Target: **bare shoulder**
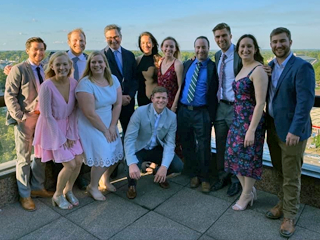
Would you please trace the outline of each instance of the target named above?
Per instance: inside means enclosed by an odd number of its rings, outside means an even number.
[[[257,66],[254,70],[251,75],[251,80],[260,79],[268,81],[266,80],[268,80],[268,76],[266,72],[263,67],[263,65],[259,65],[261,66]]]

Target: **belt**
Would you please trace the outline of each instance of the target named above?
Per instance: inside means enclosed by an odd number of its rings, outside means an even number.
[[[222,102],[228,105],[232,105],[235,103],[230,101],[229,101],[222,99],[219,101]]]
[[[193,110],[207,109],[207,106],[206,105],[200,106],[191,106],[180,103],[182,104],[180,105],[188,109],[188,110],[195,111]]]

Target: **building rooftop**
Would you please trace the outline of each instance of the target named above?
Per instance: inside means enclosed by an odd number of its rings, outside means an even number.
[[[0,210],[0,239],[114,239],[184,239],[206,240],[223,239],[270,239],[274,240],[281,239],[279,232],[281,220],[269,220],[263,215],[266,211],[277,203],[277,197],[272,194],[258,190],[258,199],[253,206],[244,211],[233,211],[231,207],[239,196],[227,197],[227,187],[219,191],[202,194],[200,187],[196,189],[189,188],[189,179],[183,175],[170,179],[170,189],[163,189],[153,182],[153,176],[144,176],[138,181],[137,190],[138,195],[136,199],[130,200],[126,198],[127,182],[125,178],[120,178],[115,184],[117,192],[106,194],[107,201],[101,202],[95,201],[84,192],[75,189],[75,193],[79,198],[81,205],[70,210],[61,210],[51,205],[51,199],[35,199],[37,210],[33,212],[24,211],[18,202],[7,205]],[[297,218],[296,233],[289,239],[320,239],[320,209],[302,204]]]

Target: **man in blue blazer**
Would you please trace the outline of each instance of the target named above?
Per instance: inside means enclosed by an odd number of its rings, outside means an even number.
[[[213,122],[215,118],[217,106],[217,98],[218,78],[215,64],[208,56],[210,44],[208,39],[204,36],[199,36],[194,43],[196,59],[185,61],[184,66],[183,78],[184,80],[182,85],[177,114],[178,132],[183,151],[183,155],[185,158],[185,171],[191,175],[190,187],[195,188],[201,184],[202,192],[207,193],[210,191],[209,174],[209,169],[211,158],[211,131]]]
[[[234,175],[224,172],[225,149],[226,145],[227,135],[233,119],[234,111],[233,107],[234,99],[234,92],[232,88],[232,84],[242,67],[242,61],[235,49],[235,45],[231,43],[232,36],[230,27],[225,23],[218,23],[213,29],[214,39],[221,50],[217,51],[215,55],[215,61],[219,78],[219,85],[220,91],[218,91],[218,99],[219,103],[217,109],[216,118],[214,122],[215,135],[216,139],[216,161],[214,165],[216,171],[218,175],[218,181],[215,182],[212,187],[212,191],[216,191],[224,187],[228,183],[231,177],[231,184],[228,189],[227,194],[229,196],[233,196],[239,193],[241,189],[241,185],[238,178]]]
[[[154,170],[155,177],[153,182],[158,182],[162,188],[168,188],[169,184],[166,180],[166,175],[173,173],[181,173],[184,164],[174,152],[175,146],[175,139],[177,126],[176,119],[176,114],[167,108],[168,98],[166,88],[158,86],[153,89],[151,97],[152,103],[138,108],[131,117],[125,137],[124,144],[126,158],[129,169],[128,174],[128,187],[127,196],[130,200],[136,197],[136,182],[140,177],[140,169],[143,162],[152,161],[160,166]]]
[[[281,236],[289,238],[295,231],[294,222],[299,208],[299,204],[301,183],[301,169],[303,162],[303,157],[307,141],[311,134],[312,127],[310,113],[314,103],[315,89],[315,76],[313,68],[308,62],[294,56],[290,49],[292,43],[290,30],[280,27],[273,30],[270,35],[270,45],[276,58],[268,64],[272,70],[269,85],[267,101],[267,141],[269,148],[275,176],[280,188],[278,192],[279,201],[278,204],[266,212],[266,217],[273,219],[277,219],[284,216],[280,229]]]

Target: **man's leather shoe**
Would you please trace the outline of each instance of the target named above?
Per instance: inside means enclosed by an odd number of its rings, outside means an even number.
[[[21,205],[25,210],[30,211],[34,211],[36,208],[34,203],[32,199],[30,198],[32,197],[22,198],[21,196],[20,201]]]
[[[80,190],[86,190],[86,188],[89,184],[88,180],[86,179],[82,176],[78,176],[78,178],[76,180],[76,184]]]
[[[166,189],[167,189],[171,186],[170,185],[169,183],[166,179],[165,182],[159,183],[160,187]]]
[[[280,230],[280,235],[283,237],[288,238],[292,236],[295,230],[294,224],[294,220],[292,219],[284,218],[281,225]]]
[[[200,179],[199,181],[198,177],[193,177],[190,182],[190,187],[193,188],[197,188],[200,184]]]
[[[203,193],[209,193],[210,191],[210,189],[211,187],[209,182],[202,182],[201,184],[201,188]]]
[[[231,197],[239,193],[241,189],[241,185],[238,181],[237,183],[231,183],[231,184],[228,189],[227,194],[227,195]]]
[[[136,191],[136,187],[134,186],[130,186],[128,189],[126,194],[129,199],[134,199],[137,195]]]
[[[35,197],[48,198],[52,198],[54,194],[54,192],[48,191],[46,189],[42,189],[40,190],[32,190],[31,193],[31,197]]]
[[[225,186],[226,186],[228,182],[226,181],[228,180],[221,179],[219,180],[215,183],[213,185],[211,190],[214,191],[216,191],[221,189]]]
[[[281,218],[283,214],[282,207],[278,204],[271,209],[266,212],[265,216],[270,219],[277,219]]]

